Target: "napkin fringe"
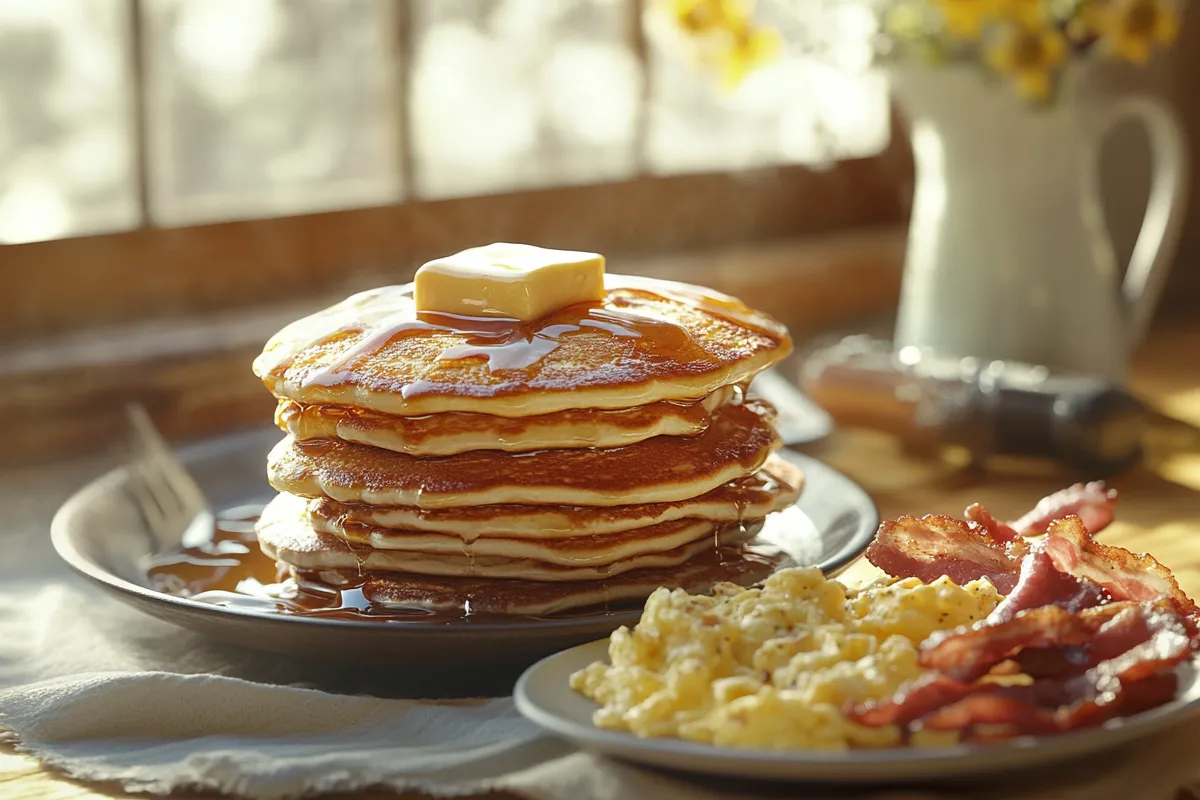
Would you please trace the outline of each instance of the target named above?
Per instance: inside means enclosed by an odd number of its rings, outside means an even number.
[[[277,790],[262,786],[261,779],[249,779],[238,774],[202,775],[145,776],[126,770],[119,771],[108,765],[93,765],[84,760],[56,753],[52,746],[26,745],[17,732],[9,728],[0,731],[0,742],[22,755],[28,755],[65,778],[76,781],[114,784],[129,792],[166,796],[174,793],[192,791],[198,792],[213,791],[242,798],[253,798],[257,800],[293,800],[325,793],[362,791],[381,788],[397,791],[419,791],[433,798],[455,798],[499,791],[518,793],[531,800],[537,800],[536,795],[516,789],[501,779],[486,779],[449,785],[429,780],[374,776],[361,770],[336,770],[326,774],[306,779],[303,787]]]

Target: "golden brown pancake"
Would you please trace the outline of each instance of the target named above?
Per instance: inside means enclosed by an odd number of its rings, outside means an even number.
[[[686,284],[608,274],[604,302],[571,305],[534,322],[471,319],[416,311],[410,285],[385,287],[355,295],[338,304],[287,326],[270,340],[254,363],[254,371],[275,395],[302,403],[357,407],[403,416],[460,411],[509,416],[536,416],[574,408],[626,408],[667,400],[696,400],[723,386],[741,383],[785,357],[792,348],[786,329],[770,317],[749,309],[735,299]]]
[[[760,518],[743,520],[740,532],[732,530],[730,525],[703,520],[683,519],[619,533],[546,540],[533,539],[481,538],[469,543],[456,536],[366,527],[330,535],[349,546],[338,547],[336,556],[353,555],[357,561],[369,561],[373,550],[390,551],[380,555],[372,567],[385,570],[390,560],[416,562],[424,556],[452,556],[432,560],[465,568],[481,564],[492,564],[500,560],[533,561],[560,567],[600,567],[650,554],[668,553],[701,540],[710,546],[716,541],[751,538],[762,526]],[[327,535],[308,526],[303,498],[281,493],[264,509],[259,525],[260,537],[274,553],[282,553],[281,561],[294,563],[287,553],[296,553],[301,560],[325,549]]]
[[[393,530],[389,528],[353,527],[330,534],[354,547],[364,547],[388,551],[476,558],[503,558],[531,560],[561,566],[601,566],[652,553],[664,553],[702,539],[714,540],[714,532],[725,525],[701,519],[677,519],[643,528],[590,536],[573,536],[568,539],[506,539],[502,536],[487,536],[469,543],[456,536],[412,530]],[[285,512],[290,516],[289,524],[300,530],[308,530],[304,509],[304,499],[281,493],[270,505],[298,506]],[[761,518],[743,520],[744,528],[757,530],[762,524]],[[323,535],[329,531],[312,529]]]
[[[461,545],[457,552],[420,552],[413,550],[381,550],[316,531],[304,524],[303,515],[296,516],[286,503],[273,502],[265,509],[256,530],[260,548],[270,558],[301,570],[352,569],[460,577],[480,577],[554,582],[600,580],[635,569],[674,567],[716,546],[740,544],[756,535],[759,525],[722,525],[701,521],[678,521],[664,524],[642,534],[648,541],[659,537],[686,540],[674,548],[635,554],[619,560],[604,559],[604,545],[586,537],[545,542],[515,541],[527,548],[541,548],[537,558],[475,554],[474,549],[484,541],[489,548],[502,547],[505,540],[478,540],[473,546]],[[609,535],[617,539],[612,545],[615,550],[628,550],[639,541],[635,531]],[[577,562],[570,557],[576,550],[581,557]],[[541,559],[549,556],[554,562]]]
[[[756,473],[729,482],[695,498],[669,503],[597,507],[561,506],[498,505],[435,509],[422,509],[410,506],[388,507],[341,503],[324,497],[308,500],[308,522],[316,530],[337,535],[343,534],[346,528],[367,527],[449,534],[469,542],[484,537],[546,539],[616,533],[686,518],[732,523],[740,519],[758,519],[793,504],[800,495],[803,484],[803,474],[796,465],[773,455]]]
[[[286,399],[279,402],[275,418],[278,426],[299,440],[336,438],[415,456],[445,456],[475,450],[499,450],[507,452],[526,452],[547,449],[626,446],[660,435],[690,435],[702,432],[709,422],[710,413],[741,390],[736,387],[722,387],[699,401],[663,401],[627,409],[570,409],[543,415],[514,418],[467,412],[456,412],[404,417],[349,407],[321,405],[305,405]]]
[[[600,581],[554,582],[474,578],[432,577],[397,573],[361,572],[356,569],[308,572],[292,569],[292,575],[298,582],[323,593],[338,588],[361,587],[364,598],[376,606],[394,609],[423,609],[431,611],[480,615],[550,615],[592,607],[616,609],[634,607],[659,587],[681,588],[693,594],[706,592],[724,581],[746,587],[764,579],[774,571],[779,558],[741,552],[738,547],[706,552],[677,568],[632,570]]]
[[[715,412],[706,431],[693,437],[661,436],[622,448],[557,450],[515,455],[494,451],[476,451],[438,458],[418,458],[337,440],[300,442],[288,437],[273,449],[268,459],[268,476],[275,490],[311,498],[325,496],[343,502],[435,508],[515,503],[536,505],[555,504],[601,506],[671,502],[696,497],[759,468],[780,443],[772,424],[773,410],[763,401],[750,401],[742,405],[726,405]]]
[[[554,540],[481,538],[469,544],[457,537],[430,533],[402,532],[379,528],[352,530],[336,536],[351,544],[389,551],[460,556],[467,553],[476,558],[505,558],[534,561],[561,566],[602,566],[648,554],[667,552],[702,539],[711,542],[720,524],[702,520],[678,520],[640,529],[612,534],[585,536]],[[758,530],[763,520],[747,520],[743,523],[748,530]]]

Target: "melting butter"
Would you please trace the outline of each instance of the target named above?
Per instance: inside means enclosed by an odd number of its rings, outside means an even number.
[[[603,301],[604,295],[605,258],[597,253],[549,249],[524,244],[495,243],[468,249],[453,255],[426,263],[415,273],[414,296],[418,311],[478,317],[500,317],[523,321],[536,320],[564,307],[578,303]]]

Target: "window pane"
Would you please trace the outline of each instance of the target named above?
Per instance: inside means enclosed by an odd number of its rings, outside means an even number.
[[[786,44],[779,58],[754,70],[733,92],[719,87],[716,74],[692,63],[678,33],[657,14],[648,15],[651,68],[651,100],[646,159],[651,169],[660,173],[733,169],[785,163],[822,164],[836,159],[876,154],[886,146],[889,135],[886,88],[880,76],[869,71],[869,40],[875,23],[863,4],[836,0],[760,0],[757,19],[780,30]]]
[[[151,206],[155,222],[171,224],[316,211],[393,202],[399,198],[398,84],[394,59],[393,5],[387,0],[144,0],[151,155]]]
[[[629,43],[630,7],[622,0],[413,0],[412,10],[418,49],[415,59],[410,116],[414,140],[416,193],[423,197],[461,196],[526,187],[594,182],[631,176],[635,170],[635,136],[641,91],[641,71]]]
[[[131,78],[128,38],[129,6],[120,0],[0,0],[0,243],[19,243],[132,228],[139,223],[134,167]]]

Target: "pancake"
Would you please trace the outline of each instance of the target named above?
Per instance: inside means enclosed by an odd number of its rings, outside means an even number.
[[[456,561],[474,563],[498,559],[530,560],[563,567],[602,566],[648,554],[669,552],[702,539],[711,545],[728,524],[694,519],[683,519],[619,533],[555,539],[514,539],[499,537],[480,538],[468,543],[456,536],[412,531],[398,531],[367,526],[353,527],[349,531],[328,534],[346,543],[360,556],[373,549],[394,552],[398,559],[423,555],[454,556]],[[261,526],[275,553],[284,550],[307,551],[301,543],[309,540],[311,533],[326,534],[309,526],[305,511],[305,500],[281,493],[263,510]],[[762,518],[741,521],[748,537],[761,528]],[[285,554],[282,560],[291,563]]]
[[[607,274],[604,302],[571,305],[532,323],[416,312],[410,284],[366,291],[289,325],[272,337],[254,363],[254,372],[276,396],[301,403],[357,407],[402,416],[462,411],[516,417],[541,415],[573,408],[625,408],[668,400],[697,400],[723,386],[741,383],[788,355],[792,344],[784,326],[730,297],[685,284]]]
[[[554,545],[559,564],[536,559],[473,554],[462,546],[457,553],[428,553],[405,550],[380,550],[315,531],[305,525],[283,505],[272,508],[273,503],[266,508],[256,530],[260,548],[270,558],[301,570],[316,571],[329,569],[416,573],[425,575],[556,582],[569,581],[599,581],[634,569],[675,567],[718,546],[740,544],[756,535],[759,525],[723,525],[700,521],[680,521],[664,524],[660,530],[645,536],[680,534],[691,540],[669,550],[637,554],[621,560],[601,563],[572,562],[570,554],[578,539],[525,544],[544,548]],[[580,543],[583,553],[594,558],[598,548],[595,543]],[[628,544],[636,538],[627,533],[611,535],[621,539],[617,547]]]
[[[561,566],[598,566],[627,560],[645,554],[667,552],[702,539],[713,541],[714,531],[722,524],[701,520],[678,520],[641,529],[612,534],[585,536],[554,540],[482,538],[468,544],[458,537],[437,534],[396,532],[389,529],[375,528],[345,533],[338,537],[349,543],[379,550],[447,555],[470,554],[474,557],[523,559]],[[761,527],[762,519],[744,521],[745,528],[756,530]]]
[[[291,569],[292,577],[308,589],[323,593],[354,587],[361,588],[363,598],[375,606],[394,610],[421,609],[433,612],[469,614],[473,616],[503,615],[510,616],[522,615],[543,616],[590,608],[616,610],[636,607],[660,586],[683,589],[693,594],[704,593],[723,583],[750,586],[768,577],[778,565],[779,558],[731,547],[699,556],[678,568],[633,570],[598,581],[556,583],[474,578],[433,577],[352,570],[309,572]]]
[[[616,533],[687,518],[721,522],[760,518],[793,504],[800,495],[803,484],[803,474],[796,466],[777,456],[771,456],[758,472],[729,482],[695,498],[669,503],[595,507],[568,507],[513,505],[476,506],[425,510],[410,506],[386,507],[343,503],[324,497],[308,500],[308,522],[316,530],[337,535],[344,534],[346,528],[366,527],[449,534],[469,542],[484,537],[546,539]]]
[[[736,387],[722,387],[699,401],[663,401],[627,409],[571,409],[544,415],[514,418],[466,412],[452,412],[413,417],[401,417],[357,408],[321,405],[306,406],[291,400],[280,400],[275,417],[278,426],[299,440],[335,438],[417,456],[445,456],[475,450],[499,450],[507,452],[527,452],[545,449],[626,446],[660,435],[691,435],[704,431],[712,411],[741,391]]]
[[[438,458],[419,458],[336,440],[301,442],[289,436],[273,449],[268,458],[268,475],[272,486],[279,491],[311,498],[325,496],[343,502],[434,508],[503,504],[608,506],[672,502],[696,497],[732,480],[756,471],[779,445],[771,407],[762,401],[749,401],[742,405],[726,405],[715,411],[706,431],[693,437],[661,436],[622,448],[555,450],[516,455],[493,451],[476,451]]]

